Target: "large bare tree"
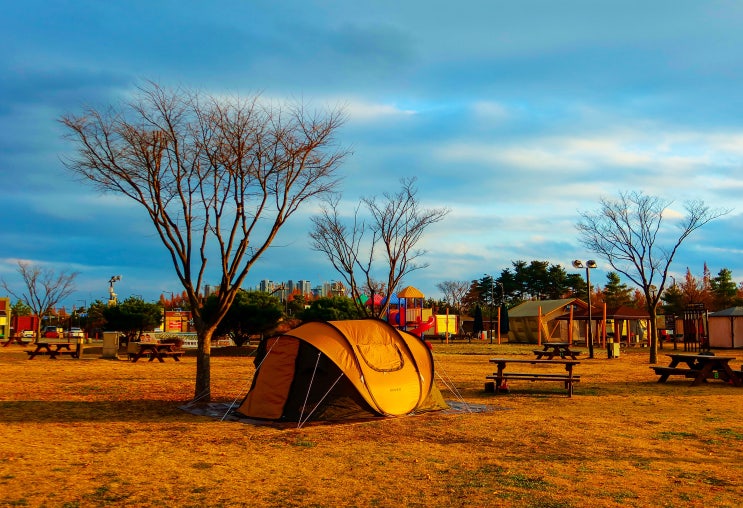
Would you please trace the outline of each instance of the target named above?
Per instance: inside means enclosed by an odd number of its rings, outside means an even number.
[[[580,212],[581,218],[577,224],[580,242],[588,249],[605,258],[614,270],[624,275],[640,288],[645,297],[646,307],[650,315],[650,364],[657,364],[658,344],[656,320],[656,310],[665,286],[670,265],[683,242],[695,231],[716,218],[727,214],[731,210],[711,209],[700,201],[690,201],[684,204],[686,214],[677,221],[678,236],[665,230],[664,213],[673,202],[639,192],[622,192],[617,199],[602,198],[599,209],[592,212]]]
[[[384,315],[393,294],[404,277],[414,271],[427,267],[428,263],[419,263],[419,259],[426,252],[416,247],[428,226],[442,220],[450,211],[446,208],[422,208],[418,199],[414,178],[401,179],[401,189],[395,193],[385,193],[381,199],[376,197],[363,198],[351,217],[344,217],[340,208],[340,196],[335,196],[327,200],[320,214],[312,218],[313,228],[310,234],[314,249],[325,254],[350,289],[351,295],[362,314],[375,317]],[[372,303],[376,295],[382,298],[383,304],[366,306],[360,303],[360,297],[365,290],[371,292]],[[362,217],[362,208],[367,214]]]
[[[39,319],[37,323],[36,340],[40,337],[40,325],[42,317],[75,291],[74,281],[79,273],[62,271],[57,274],[52,268],[47,268],[24,261],[18,261],[18,272],[21,277],[24,287],[24,291],[14,291],[4,278],[1,282],[2,287],[15,298],[24,302]]]
[[[345,118],[341,110],[310,114],[301,104],[279,105],[263,103],[258,95],[249,98],[217,97],[180,89],[166,90],[153,82],[139,88],[134,99],[107,110],[89,109],[80,115],[67,115],[60,118],[77,150],[77,154],[64,162],[67,168],[104,191],[124,195],[142,206],[170,256],[177,275],[187,295],[198,337],[197,367],[194,401],[207,402],[210,398],[210,356],[212,335],[227,312],[252,266],[267,250],[281,228],[306,200],[333,190],[337,182],[335,172],[347,152],[336,146],[334,135]],[[208,275],[207,268],[210,257],[218,275],[218,304],[214,312],[203,313],[202,288]]]

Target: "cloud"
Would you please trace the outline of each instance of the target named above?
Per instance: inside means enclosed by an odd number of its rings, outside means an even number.
[[[403,109],[393,104],[389,104],[365,102],[360,100],[347,101],[343,107],[351,122],[372,122],[380,120],[393,120],[400,117],[415,115],[417,111],[410,109]]]

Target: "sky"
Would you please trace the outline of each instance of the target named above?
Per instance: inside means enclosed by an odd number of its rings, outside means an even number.
[[[60,162],[73,150],[58,119],[63,115],[116,104],[149,79],[165,87],[185,87],[216,95],[261,95],[275,100],[344,107],[348,118],[336,138],[352,152],[341,167],[343,199],[352,200],[398,191],[401,177],[417,177],[418,197],[423,207],[449,207],[449,216],[429,228],[421,242],[426,268],[411,273],[402,283],[419,288],[428,297],[441,298],[437,283],[498,275],[515,261],[547,261],[572,271],[573,259],[597,259],[592,281],[603,286],[610,266],[580,245],[576,226],[581,212],[598,210],[601,198],[616,198],[620,192],[638,191],[672,201],[665,224],[673,234],[685,201],[698,200],[730,212],[687,238],[671,267],[671,275],[682,278],[688,268],[699,278],[706,263],[713,275],[727,267],[737,283],[743,280],[741,209],[743,146],[743,1],[632,0],[406,1],[127,1],[0,1],[0,165],[4,217],[0,231],[0,277],[21,293],[18,260],[60,271],[77,272],[76,291],[64,302],[68,308],[108,298],[108,279],[121,274],[115,288],[120,300],[137,294],[149,302],[181,290],[171,262],[143,211],[124,199],[101,193],[75,178]],[[246,287],[256,287],[261,280],[310,280],[313,285],[339,279],[326,258],[309,248],[310,217],[318,211],[313,202],[291,219],[272,247],[248,275]]]

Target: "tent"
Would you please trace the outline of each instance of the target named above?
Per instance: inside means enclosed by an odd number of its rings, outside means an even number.
[[[709,346],[719,348],[738,348],[743,347],[743,307],[737,306],[708,314],[709,340]]]
[[[629,344],[638,343],[645,338],[646,331],[650,317],[647,311],[626,306],[606,307],[601,308],[593,306],[591,310],[592,330],[594,342],[605,342],[604,334],[608,335],[611,341],[620,342]],[[573,337],[580,337],[581,341],[585,339],[586,331],[586,322],[588,318],[588,311],[587,307],[576,310],[571,314],[567,313],[555,319],[566,321],[573,320]],[[574,327],[578,325],[578,330]]]
[[[564,315],[571,305],[581,308],[586,308],[587,304],[576,298],[569,299],[526,301],[508,311],[509,333],[508,331],[509,342],[520,343],[535,343],[549,341],[558,341],[567,335],[567,323],[557,320],[558,317]]]
[[[432,354],[427,345],[417,337],[377,319],[353,320],[306,323],[281,335],[265,339],[260,344],[255,361],[257,367],[250,390],[236,411],[249,418],[279,421],[342,420],[384,416],[397,416],[426,411],[445,409],[447,405],[433,381],[434,369]]]

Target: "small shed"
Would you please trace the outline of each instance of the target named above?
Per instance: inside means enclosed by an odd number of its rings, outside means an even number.
[[[568,323],[564,320],[558,320],[557,318],[569,312],[572,305],[579,309],[587,309],[587,304],[581,300],[576,298],[567,299],[526,301],[508,311],[509,328],[508,341],[516,343],[539,343],[549,341],[560,341],[564,337],[568,336]]]
[[[743,307],[737,306],[708,314],[709,344],[710,347],[719,348],[739,348],[743,347]]]

